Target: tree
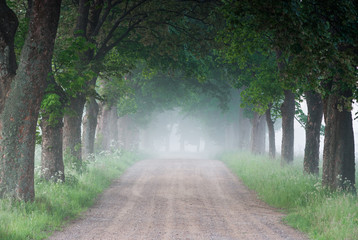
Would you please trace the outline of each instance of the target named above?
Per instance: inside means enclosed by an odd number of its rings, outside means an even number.
[[[264,153],[264,146],[265,132],[264,127],[258,128],[260,122],[264,122],[267,118],[266,122],[269,130],[270,149],[270,155],[274,156],[276,151],[275,146],[275,133],[273,130],[273,125],[274,121],[271,114],[271,106],[281,100],[283,94],[281,85],[278,79],[278,68],[276,64],[275,54],[269,49],[269,43],[266,38],[252,30],[250,24],[241,24],[239,28],[232,22],[228,22],[228,26],[224,30],[219,40],[225,44],[225,47],[221,49],[222,59],[238,66],[235,72],[239,76],[232,82],[236,88],[241,89],[242,102],[241,107],[251,108],[254,112],[251,119],[252,123],[251,146],[251,151],[255,153]],[[262,116],[266,113],[266,118]]]
[[[351,102],[356,97],[357,57],[357,46],[356,35],[358,27],[357,21],[357,5],[355,1],[329,1],[324,3],[319,1],[303,1],[293,0],[291,1],[243,1],[235,2],[233,7],[231,6],[229,18],[235,23],[243,19],[249,19],[253,29],[257,32],[263,33],[272,40],[271,48],[278,52],[278,64],[284,64],[280,70],[281,79],[285,86],[285,90],[299,90],[303,91],[314,90],[321,93],[323,100],[326,126],[325,131],[325,141],[323,161],[323,185],[332,189],[353,187],[355,182],[354,145],[352,129]],[[285,106],[289,112],[294,111],[291,104]],[[293,95],[286,93],[285,99],[294,99]],[[340,133],[346,133],[344,138]]]
[[[72,38],[68,30],[73,25],[74,17],[74,13],[72,9],[67,6],[71,4],[67,1],[62,4],[61,19],[59,24],[57,40],[55,46],[50,79],[42,104],[40,116],[40,124],[42,135],[42,145],[41,166],[44,179],[57,181],[58,180],[65,181],[63,154],[63,117],[67,110],[66,107],[70,98],[76,95],[82,88],[85,79],[93,77],[92,71],[84,68],[80,76],[78,75],[76,65],[80,60],[80,55],[94,47],[82,38]]]
[[[120,2],[122,1],[109,1],[107,5],[100,1],[91,1],[83,0],[79,2],[75,35],[83,38],[87,41],[95,44],[96,50],[92,49],[84,54],[81,60],[81,66],[91,66],[92,71],[97,75],[101,72],[103,62],[107,54],[115,47],[121,46],[125,48],[125,41],[137,40],[141,43],[148,46],[167,41],[162,41],[162,37],[167,35],[174,29],[178,32],[182,32],[194,36],[187,30],[196,25],[190,19],[203,22],[202,18],[207,12],[208,6],[213,4],[209,2],[193,1],[180,2],[174,1],[155,1],[149,0]],[[77,158],[81,161],[80,153],[72,148],[75,146],[80,146],[81,142],[78,132],[80,128],[80,117],[71,116],[66,113],[64,123],[64,148],[69,148],[72,153],[77,155]],[[72,99],[69,108],[78,116],[82,116],[83,108],[88,93],[88,89],[94,88],[95,82],[94,78],[86,82],[87,88]],[[81,67],[79,67],[79,74],[81,71]],[[76,135],[71,133],[77,131]],[[183,19],[187,19],[184,24]]]
[[[49,1],[40,1],[34,0],[32,5],[28,32],[20,57],[20,63],[17,69],[15,63],[13,46],[14,46],[13,38],[17,25],[16,15],[7,7],[5,0],[0,2],[1,16],[1,28],[8,31],[1,31],[1,53],[8,57],[4,57],[5,61],[1,63],[0,69],[6,69],[6,75],[2,75],[1,81],[4,85],[1,92],[0,133],[1,158],[0,159],[0,196],[8,195],[25,201],[34,199],[34,160],[35,134],[37,121],[41,100],[47,85],[47,76],[49,72],[59,16],[61,0]]]
[[[49,79],[49,84],[46,89],[44,97],[41,104],[40,115],[40,126],[42,135],[41,138],[41,173],[43,178],[49,181],[50,180],[55,182],[59,181],[64,182],[65,178],[63,154],[62,148],[63,146],[62,130],[63,124],[63,110],[66,100],[64,91],[56,82],[51,69]]]
[[[305,92],[308,111],[307,122],[305,126],[306,136],[305,148],[304,159],[304,172],[311,174],[318,175],[319,171],[319,155],[320,141],[321,125],[323,114],[323,103],[321,97],[317,92],[310,91]]]
[[[294,131],[293,127],[294,115],[294,108],[295,106],[292,82],[287,81],[283,78],[289,55],[283,53],[281,47],[281,41],[287,30],[285,24],[281,24],[280,19],[282,22],[290,20],[286,15],[281,14],[282,9],[285,9],[286,3],[280,1],[263,3],[258,1],[226,1],[222,10],[229,26],[224,30],[238,37],[241,41],[233,39],[230,47],[231,51],[247,52],[241,55],[246,56],[254,54],[259,50],[264,53],[267,52],[272,56],[276,56],[276,60],[277,70],[274,72],[279,74],[276,79],[280,85],[279,89],[283,89],[284,100],[281,107],[282,120],[282,139],[281,158],[283,163],[290,162],[293,160],[293,143]],[[249,70],[255,73],[256,69],[249,66]],[[267,108],[269,103],[260,107]],[[236,48],[241,50],[231,50]],[[266,94],[271,92],[266,92]]]

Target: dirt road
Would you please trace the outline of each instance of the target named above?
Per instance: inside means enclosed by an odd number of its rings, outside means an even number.
[[[56,240],[81,240],[99,239],[108,240],[114,239],[127,240],[178,240],[230,240],[237,239],[248,240],[253,239],[257,240],[306,239],[302,234],[281,223],[282,214],[269,207],[256,199],[256,195],[251,192],[219,161],[205,160],[181,160],[148,160],[140,162],[132,167],[103,194],[94,207],[84,214],[81,219],[77,220],[61,232],[57,232],[49,239]]]

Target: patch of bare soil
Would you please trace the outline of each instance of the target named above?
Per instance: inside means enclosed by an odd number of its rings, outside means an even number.
[[[178,159],[174,160],[148,160],[140,162],[132,167],[101,196],[95,206],[82,215],[81,219],[75,221],[61,232],[57,232],[48,239],[57,240],[81,240],[99,239],[108,240],[114,239],[127,240],[169,240],[173,239],[194,240],[228,240],[239,239],[272,240],[289,239],[293,240],[308,239],[304,235],[282,223],[283,214],[270,207],[258,200],[255,194],[247,189],[227,168],[222,162],[211,160],[199,160]]]

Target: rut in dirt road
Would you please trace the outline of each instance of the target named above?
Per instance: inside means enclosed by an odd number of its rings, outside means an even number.
[[[228,240],[239,239],[272,240],[289,239],[294,240],[307,239],[304,235],[280,222],[283,215],[259,201],[254,194],[247,189],[221,162],[212,160],[179,160],[148,160],[140,162],[133,166],[102,195],[94,207],[85,213],[82,217],[60,232],[56,232],[50,239],[55,240],[81,240],[99,239],[108,240],[112,239],[129,240],[147,240],[151,239],[160,240],[180,239],[201,240]]]

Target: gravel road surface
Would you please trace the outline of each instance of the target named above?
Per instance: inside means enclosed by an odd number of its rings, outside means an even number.
[[[281,220],[284,215],[258,200],[255,194],[247,189],[227,168],[223,163],[214,160],[180,159],[166,160],[147,160],[139,162],[129,169],[121,178],[114,182],[108,190],[98,199],[97,203],[77,220],[71,223],[62,232],[56,232],[49,240],[110,240],[114,239],[125,240],[231,240],[237,239],[248,240],[299,240],[308,239],[301,233],[283,224]]]

